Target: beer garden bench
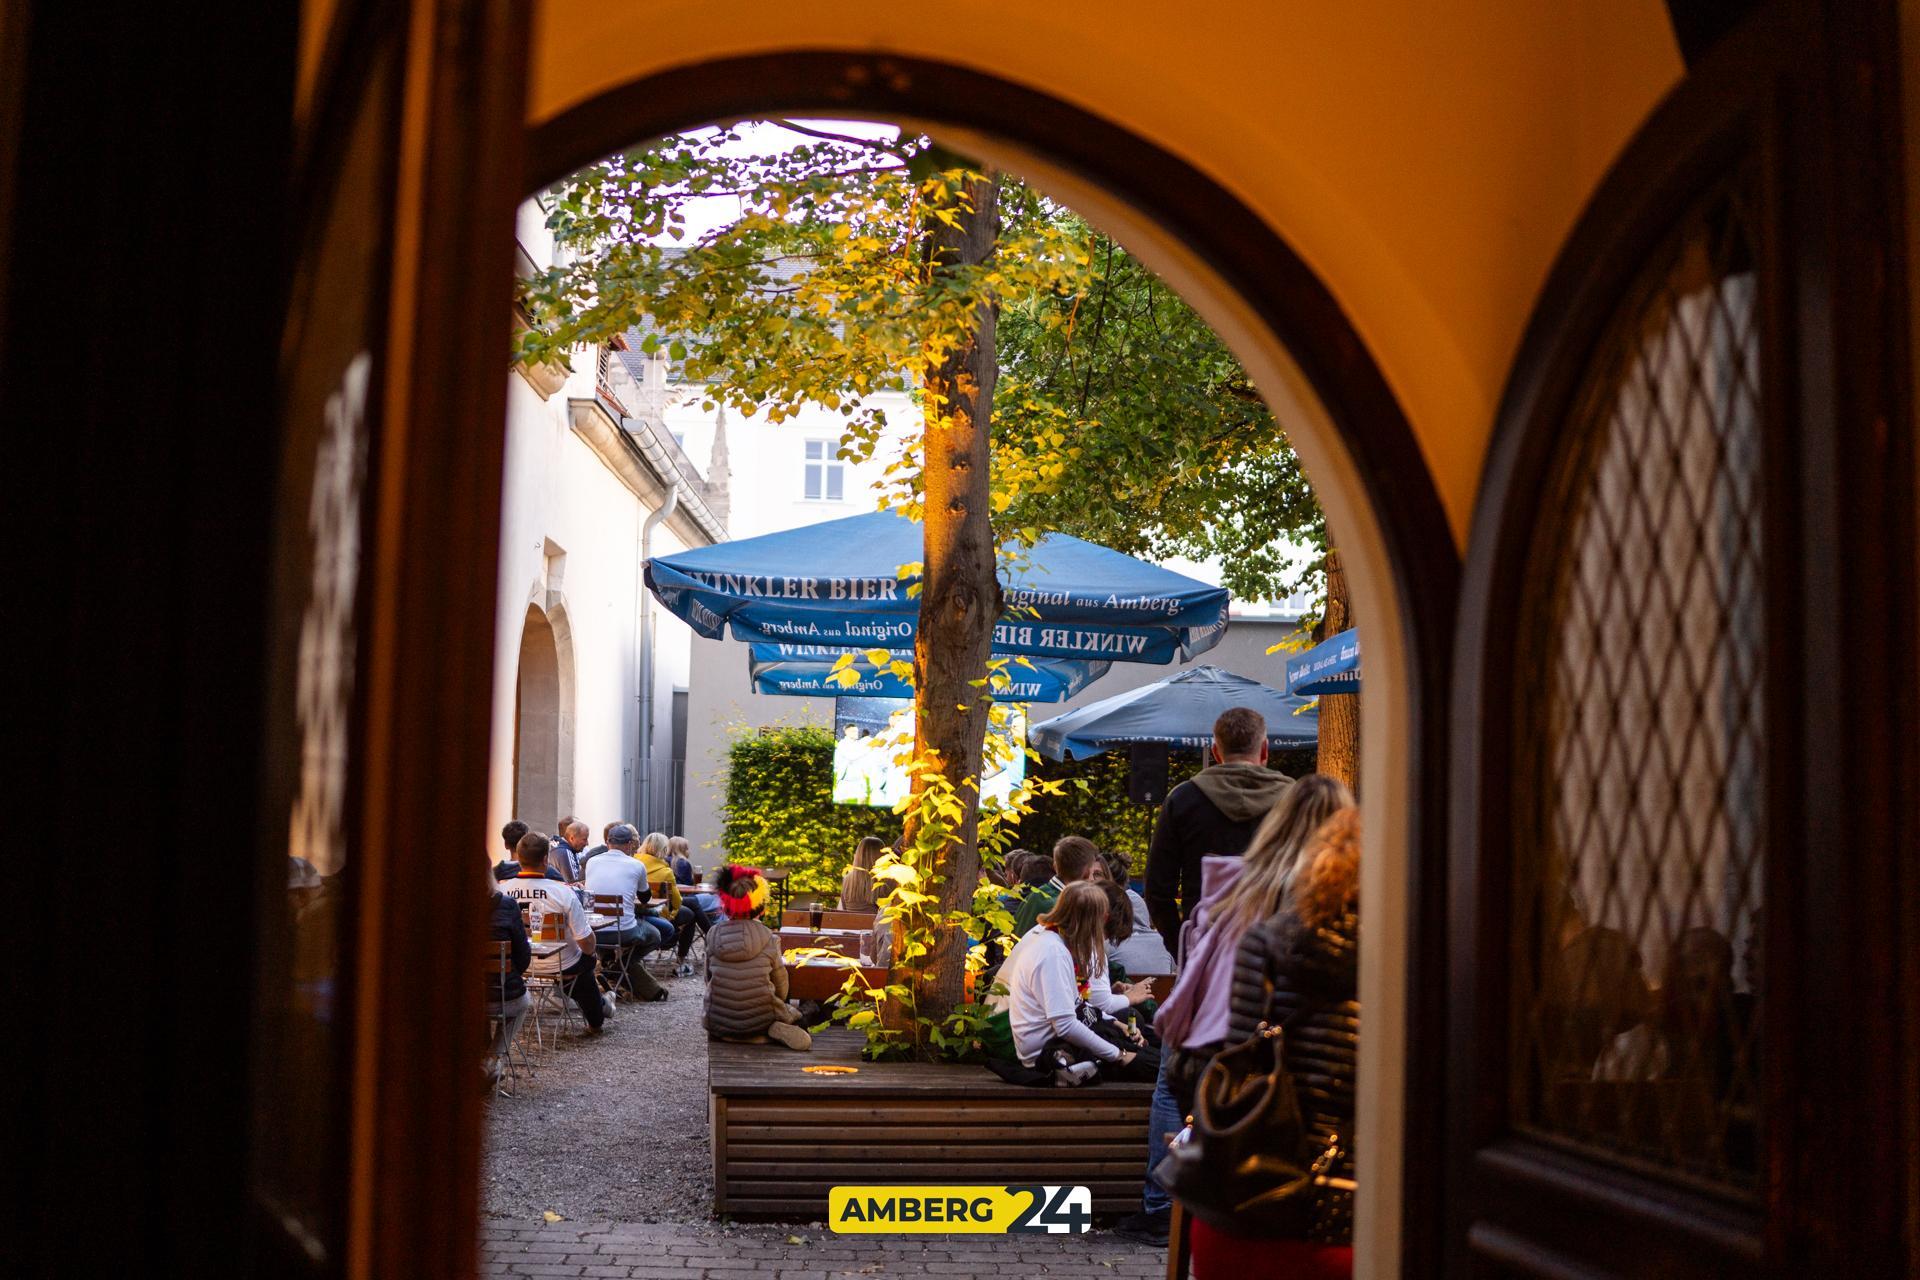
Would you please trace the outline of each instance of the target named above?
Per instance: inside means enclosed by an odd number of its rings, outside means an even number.
[[[1021,1087],[1005,1083],[983,1066],[860,1061],[861,1034],[834,1028],[815,1035],[812,1052],[797,1053],[775,1045],[709,1043],[709,1088],[715,1213],[740,1218],[822,1220],[832,1187],[844,1185],[1069,1185],[1090,1187],[1096,1214],[1137,1210],[1145,1162],[1151,1083],[1106,1083],[1074,1089]],[[809,1074],[808,1066],[854,1067],[853,1074]]]

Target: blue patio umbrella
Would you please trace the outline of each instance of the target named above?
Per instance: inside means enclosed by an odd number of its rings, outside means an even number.
[[[918,624],[917,575],[900,575],[900,567],[923,559],[920,525],[891,512],[877,512],[650,558],[644,580],[660,601],[702,636],[760,643],[793,643],[846,649],[911,648]],[[1054,534],[1029,547],[1002,583],[1007,611],[994,630],[997,654],[1154,663],[1184,661],[1218,644],[1227,624],[1226,590],[1070,536]]]
[[[912,699],[911,685],[888,670],[876,670],[860,650],[854,669],[861,679],[849,687],[835,678],[835,664],[845,651],[839,648],[781,643],[758,643],[750,646],[749,671],[756,693],[778,695]],[[1003,669],[1005,681],[993,680],[988,687],[990,697],[997,701],[1050,703],[1067,701],[1108,671],[1112,663],[1102,660],[1039,658],[1008,660]],[[911,650],[891,650],[890,657],[911,662]]]
[[[1169,678],[1107,698],[1030,726],[1029,743],[1049,760],[1084,759],[1137,743],[1163,743],[1175,748],[1204,748],[1212,744],[1213,724],[1220,714],[1232,707],[1250,707],[1264,715],[1270,751],[1317,745],[1317,714],[1302,710],[1308,701],[1218,667],[1203,665],[1179,672]]]
[[[1287,661],[1286,674],[1288,692],[1295,695],[1356,694],[1360,691],[1360,645],[1357,629],[1348,629]]]

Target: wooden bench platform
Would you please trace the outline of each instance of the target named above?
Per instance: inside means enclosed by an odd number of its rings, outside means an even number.
[[[1004,1083],[983,1066],[861,1062],[861,1034],[838,1028],[815,1036],[812,1052],[797,1053],[778,1046],[709,1042],[709,1089],[716,1214],[811,1221],[825,1217],[830,1188],[850,1184],[1046,1184],[1090,1186],[1096,1213],[1129,1212],[1139,1207],[1152,1085],[1110,1083],[1076,1089],[1025,1088]],[[827,1064],[859,1067],[855,1075],[812,1075],[801,1068]]]

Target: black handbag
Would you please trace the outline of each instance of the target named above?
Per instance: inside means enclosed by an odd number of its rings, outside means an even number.
[[[1329,1200],[1342,1193],[1326,1176],[1334,1151],[1313,1152],[1292,1077],[1284,1066],[1284,1028],[1262,1024],[1257,1035],[1215,1056],[1200,1078],[1189,1125],[1152,1174],[1193,1215],[1232,1234],[1306,1239],[1320,1236],[1330,1224],[1322,1222]]]

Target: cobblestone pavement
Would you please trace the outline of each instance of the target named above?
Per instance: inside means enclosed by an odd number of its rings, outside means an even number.
[[[570,1222],[521,1226],[498,1220],[481,1224],[482,1276],[631,1277],[637,1280],[841,1280],[883,1276],[990,1277],[1007,1280],[1029,1277],[1156,1277],[1165,1274],[1163,1253],[1098,1230],[1079,1236],[839,1236],[814,1227],[702,1224],[602,1224]]]

